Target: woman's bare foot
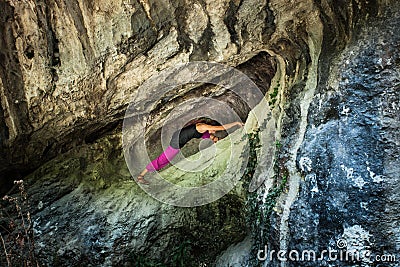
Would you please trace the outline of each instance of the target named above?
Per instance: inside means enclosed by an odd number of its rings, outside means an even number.
[[[138,183],[145,184],[147,185],[150,184],[149,182],[145,180],[143,175],[139,175],[137,178]]]

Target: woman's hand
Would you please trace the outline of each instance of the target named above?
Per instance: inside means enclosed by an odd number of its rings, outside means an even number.
[[[219,142],[219,138],[212,134],[210,134],[210,138],[215,144],[218,140]]]
[[[239,121],[237,121],[236,124],[237,125],[240,127],[243,127],[245,124],[243,122]]]

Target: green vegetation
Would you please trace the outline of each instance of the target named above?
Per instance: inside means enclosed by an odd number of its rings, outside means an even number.
[[[282,145],[279,140],[275,142],[276,147],[277,149],[281,149]]]
[[[278,82],[274,88],[272,93],[269,94],[270,98],[269,105],[270,105],[272,109],[273,108],[277,100],[278,93],[279,91],[280,83]]]
[[[276,149],[274,169],[275,173],[275,184],[269,189],[267,193],[259,192],[256,191],[248,194],[247,205],[247,223],[250,227],[253,237],[257,244],[255,247],[261,247],[265,244],[266,236],[269,235],[271,225],[270,218],[273,213],[277,203],[277,200],[282,193],[286,190],[287,186],[288,172],[284,165],[284,159],[278,160],[283,146],[279,141],[275,141]],[[244,180],[244,187],[248,186],[253,177],[257,163],[257,151],[260,146],[259,133],[259,128],[255,132],[248,134],[250,148],[249,155],[249,161],[243,176]]]
[[[244,178],[245,186],[246,184],[247,188],[254,174],[257,163],[258,162],[257,157],[257,150],[261,147],[260,143],[259,134],[259,128],[252,132],[247,134],[247,137],[249,141],[249,149],[248,162],[244,173],[242,178]],[[246,136],[243,136],[242,141],[244,141]],[[244,156],[244,154],[241,155]]]

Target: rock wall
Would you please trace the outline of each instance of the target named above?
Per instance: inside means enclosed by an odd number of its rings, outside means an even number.
[[[213,1],[123,0],[117,1],[7,0],[0,3],[0,94],[1,194],[10,190],[12,180],[25,178],[31,196],[39,256],[46,265],[76,265],[80,263],[108,266],[114,264],[141,262],[175,264],[167,255],[183,256],[185,247],[191,247],[187,264],[216,264],[220,266],[328,266],[327,258],[320,262],[280,262],[276,258],[269,261],[256,260],[259,249],[296,250],[334,248],[338,238],[344,238],[360,250],[368,248],[376,254],[398,252],[398,169],[398,45],[398,3],[394,1],[285,1],[271,0]],[[280,146],[273,175],[269,176],[252,199],[242,183],[223,199],[204,207],[181,209],[162,205],[143,193],[130,179],[121,152],[121,121],[128,103],[137,97],[138,87],[151,76],[176,64],[195,60],[216,61],[236,67],[253,79],[270,103]],[[152,114],[147,140],[151,141],[154,154],[160,150],[159,135],[165,113],[189,97],[210,96],[226,102],[245,120],[249,111],[239,99],[222,88],[199,86],[184,88],[172,97],[167,95]],[[268,192],[285,179],[287,183],[271,214],[264,213]],[[249,224],[248,203],[255,200],[260,217]],[[189,174],[176,176],[168,169],[177,182],[200,179]],[[362,259],[360,265],[373,266],[367,259]],[[225,161],[222,154],[216,161]]]
[[[298,196],[291,208],[289,220],[289,247],[302,251],[309,249],[320,251],[324,249],[340,249],[339,241],[344,240],[348,243],[343,249],[360,251],[359,260],[363,266],[375,266],[382,255],[398,255],[399,250],[398,215],[399,196],[398,194],[399,146],[399,66],[400,58],[397,53],[399,41],[399,31],[397,26],[400,21],[399,4],[384,13],[384,18],[372,18],[368,20],[367,26],[358,32],[346,49],[333,59],[328,78],[325,82],[319,84],[309,110],[307,130],[297,158],[298,167],[303,173],[299,186]],[[385,266],[395,266],[399,264],[398,260],[385,262]],[[335,266],[348,266],[349,263],[344,260]],[[328,266],[328,262],[323,260],[323,266]],[[312,262],[303,266],[315,266]],[[367,250],[369,255],[362,255]],[[293,263],[288,266],[299,266]]]
[[[34,232],[39,262],[45,266],[80,266],[84,264],[102,266],[155,266],[162,263],[171,266],[193,266],[201,264],[210,264],[220,251],[224,250],[231,244],[241,241],[245,236],[246,223],[245,210],[246,191],[241,185],[218,201],[207,205],[193,208],[179,208],[164,204],[146,194],[135,182],[130,179],[131,175],[126,166],[121,146],[121,133],[116,131],[90,144],[74,149],[42,166],[29,177],[25,186],[29,188],[30,208],[33,214]],[[219,144],[221,154],[214,165],[202,172],[194,175],[173,167],[164,170],[163,175],[170,177],[170,181],[182,186],[193,186],[197,183],[205,183],[219,172],[224,171],[224,163],[230,155],[223,155],[230,143],[225,141]]]
[[[273,30],[273,16],[266,3],[256,3],[258,15],[253,23],[246,20],[253,15],[253,2],[245,3],[239,9],[239,3],[226,1],[216,3],[199,1],[120,1],[96,1],[90,4],[85,1],[2,1],[2,53],[1,85],[3,128],[1,164],[2,172],[18,172],[22,176],[36,168],[45,161],[78,145],[95,140],[98,135],[115,127],[114,122],[122,120],[127,104],[134,99],[137,87],[156,72],[177,64],[194,60],[205,60],[227,62],[236,66],[254,57],[264,47],[263,42]],[[264,92],[269,86],[268,81],[274,74],[273,61],[258,57],[267,70],[260,75],[253,65],[248,66],[249,72],[263,83]]]

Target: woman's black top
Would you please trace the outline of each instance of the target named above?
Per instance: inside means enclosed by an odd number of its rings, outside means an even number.
[[[178,149],[182,148],[189,141],[194,138],[201,138],[203,134],[197,131],[196,126],[196,124],[193,124],[176,131],[172,136],[171,142],[170,144],[173,148]]]

